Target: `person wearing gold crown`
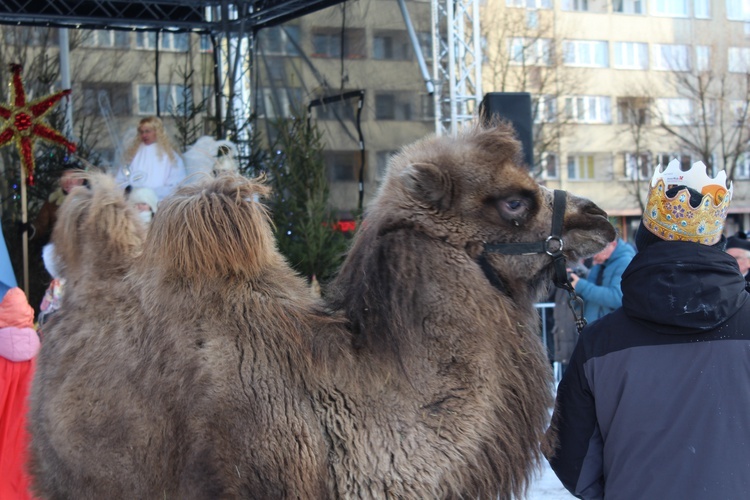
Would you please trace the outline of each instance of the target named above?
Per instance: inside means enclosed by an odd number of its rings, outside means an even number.
[[[750,297],[735,259],[724,251],[726,240],[722,233],[732,193],[723,170],[713,179],[706,174],[705,164],[697,162],[686,172],[673,160],[663,172],[658,167],[652,179],[647,204],[635,240],[638,251],[622,276],[623,306],[583,330],[557,392],[557,400],[548,437],[553,441],[545,454],[565,487],[578,498],[635,499],[667,499],[750,498],[750,416]]]

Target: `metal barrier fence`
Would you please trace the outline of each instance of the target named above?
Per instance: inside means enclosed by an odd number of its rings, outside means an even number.
[[[541,322],[541,338],[544,345],[547,349],[550,360],[554,360],[554,345],[551,332],[552,326],[547,324],[547,311],[551,312],[555,306],[555,302],[542,302],[535,304],[535,308],[539,311]],[[555,380],[558,384],[562,376],[561,363],[553,361],[552,363]]]

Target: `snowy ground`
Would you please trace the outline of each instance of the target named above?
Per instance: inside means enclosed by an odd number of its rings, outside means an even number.
[[[545,460],[544,462],[544,468],[542,472],[535,477],[530,487],[525,500],[569,500],[574,498],[562,485]]]
[[[575,498],[564,487],[549,466],[547,461],[543,459],[543,470],[535,476],[529,489],[528,494],[524,500],[569,500]],[[559,382],[561,375],[559,365],[555,362],[554,370],[555,380]]]

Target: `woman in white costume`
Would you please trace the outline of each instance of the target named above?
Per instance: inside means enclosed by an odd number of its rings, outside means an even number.
[[[163,124],[160,118],[152,116],[144,118],[139,122],[138,133],[133,142],[124,155],[123,161],[127,168],[121,167],[117,174],[117,183],[134,188],[150,188],[155,192],[160,200],[172,192],[186,176],[186,170],[182,159],[170,142],[165,132]]]

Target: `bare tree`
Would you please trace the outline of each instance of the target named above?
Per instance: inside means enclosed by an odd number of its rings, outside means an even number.
[[[643,189],[644,183],[649,181],[651,170],[651,155],[649,151],[649,138],[651,130],[650,124],[652,120],[651,109],[653,100],[649,97],[639,96],[627,96],[617,98],[617,115],[619,123],[626,125],[628,133],[632,137],[633,147],[625,156],[625,175],[631,181],[625,184],[626,188],[636,201],[641,211],[645,210],[645,203],[643,197]]]
[[[545,158],[548,154],[558,154],[561,139],[570,133],[571,120],[564,111],[562,97],[576,94],[580,88],[585,74],[581,71],[567,71],[563,63],[563,29],[555,26],[551,12],[512,8],[488,11],[487,19],[482,21],[482,35],[487,44],[486,59],[483,69],[485,90],[501,92],[529,92],[532,96],[532,109],[534,149],[535,175],[541,174]]]
[[[747,109],[750,104],[750,77],[749,73],[718,74],[711,70],[703,71],[688,71],[672,70],[669,75],[671,87],[682,101],[678,102],[680,110],[670,109],[669,100],[653,108],[659,126],[669,137],[673,138],[681,149],[701,159],[711,172],[718,168],[726,169],[729,179],[733,179],[739,162],[744,160],[750,138],[750,122]]]

